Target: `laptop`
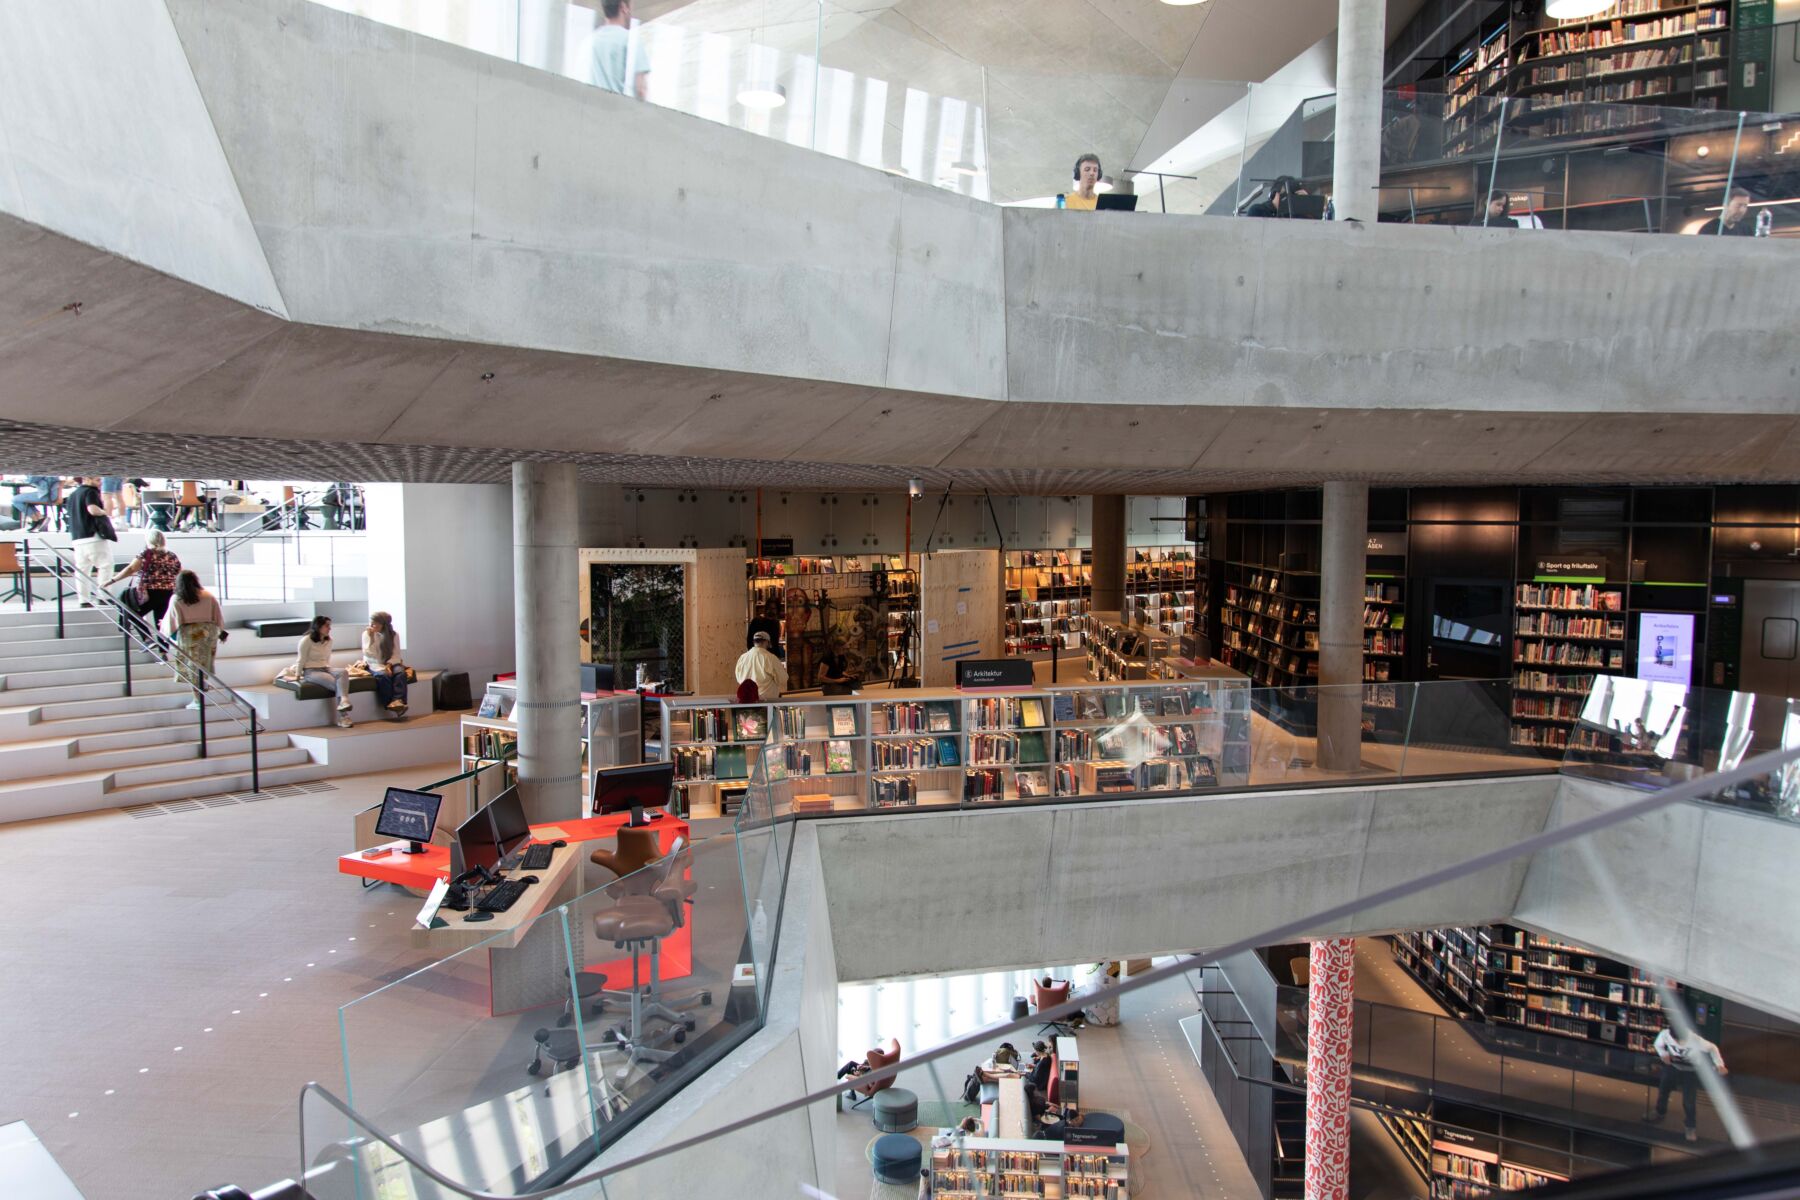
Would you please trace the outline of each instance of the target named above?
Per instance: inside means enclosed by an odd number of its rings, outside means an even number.
[[[1322,219],[1325,211],[1326,200],[1324,196],[1307,194],[1288,195],[1286,202],[1287,211],[1286,215],[1295,219]]]
[[[1096,211],[1135,211],[1138,198],[1137,194],[1111,193],[1102,193],[1096,197]]]

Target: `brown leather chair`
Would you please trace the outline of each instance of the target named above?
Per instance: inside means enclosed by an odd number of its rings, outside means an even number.
[[[0,542],[0,576],[11,576],[12,584],[10,590],[0,597],[0,600],[22,597],[25,593],[25,579],[23,567],[18,556],[16,543],[11,541]]]
[[[591,863],[611,871],[622,880],[626,880],[620,890],[636,894],[644,894],[651,891],[657,880],[641,874],[641,869],[663,857],[658,829],[654,827],[637,828],[625,826],[617,830],[616,847],[611,849],[604,848],[593,851],[590,856]]]
[[[1070,995],[1071,985],[1069,981],[1057,981],[1046,977],[1041,980],[1033,980],[1033,1009],[1038,1012],[1066,1003]],[[1071,1031],[1068,1025],[1060,1021],[1051,1021],[1042,1025],[1039,1031],[1050,1030],[1060,1035],[1068,1035]]]
[[[900,1061],[902,1055],[900,1045],[896,1039],[889,1038],[882,1046],[869,1049],[865,1056],[865,1065],[872,1071]],[[895,1086],[895,1076],[888,1077],[862,1084],[854,1084],[852,1090],[862,1098],[852,1102],[852,1108],[860,1107],[877,1093]]]

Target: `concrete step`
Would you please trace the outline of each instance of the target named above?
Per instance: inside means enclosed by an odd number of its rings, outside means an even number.
[[[126,789],[146,784],[199,780],[214,775],[250,771],[251,760],[246,739],[242,752],[234,754],[210,754],[205,760],[197,757],[139,767],[130,767],[116,771],[112,777],[112,789]],[[260,753],[260,766],[271,769],[309,763],[312,757],[304,750],[289,745]]]
[[[197,725],[182,728],[185,739],[166,743],[75,754],[69,761],[69,771],[112,770],[122,772],[128,769],[199,760],[200,746]],[[250,737],[236,722],[222,721],[215,726],[209,721],[208,758],[223,759],[249,755]],[[287,734],[258,734],[257,748],[267,762],[271,754],[288,751],[292,745]]]
[[[0,669],[0,703],[7,693],[26,689],[106,682],[124,682],[123,652],[116,650],[110,653],[67,656],[95,660],[72,666],[61,666],[40,662],[33,662],[12,670]],[[170,668],[139,651],[132,656],[132,682],[171,674]]]
[[[109,803],[118,807],[185,799],[231,792],[250,791],[251,775],[247,767],[240,772],[208,776],[203,779],[190,779],[109,789],[106,798]],[[324,764],[309,761],[295,766],[265,767],[260,771],[260,785],[265,788],[278,784],[308,782],[324,778],[327,770]]]
[[[54,648],[15,654],[17,647],[11,644],[0,644],[0,680],[21,672],[50,671],[118,667],[122,661],[121,639],[115,636],[106,648],[96,646],[71,649],[65,644],[53,644]],[[134,648],[131,659],[134,664],[155,661],[146,652]]]
[[[178,695],[157,707],[87,716],[64,717],[39,721],[29,727],[33,738],[85,738],[93,736],[118,737],[182,736],[183,727],[198,724],[198,711],[185,708]],[[235,707],[213,703],[212,711]],[[154,744],[148,740],[133,744]]]
[[[0,692],[0,707],[53,706],[70,702],[99,701],[119,698],[130,699],[158,696],[188,689],[165,669],[159,668],[157,676],[142,678],[134,671],[132,697],[125,697],[122,668],[116,672],[118,679],[94,682],[20,688],[8,687]]]
[[[40,713],[39,721],[33,724],[34,736],[48,736],[41,732],[46,726],[59,723],[70,718],[98,717],[163,710],[182,710],[192,695],[192,690],[184,686],[173,690],[149,692],[136,691],[130,698],[117,694],[109,698],[70,701],[36,706]],[[212,708],[237,707],[211,699]]]
[[[57,636],[54,614],[49,620],[17,625],[0,625],[0,652],[11,654],[16,646],[23,644],[44,643],[63,646],[93,640],[116,640],[119,636],[117,627],[110,622],[90,615],[79,623],[72,621],[66,625],[63,638]],[[0,617],[23,614],[4,613]]]

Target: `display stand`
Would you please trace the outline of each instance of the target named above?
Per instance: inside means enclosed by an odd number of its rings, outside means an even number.
[[[916,673],[920,621],[918,577],[900,554],[764,557],[748,561],[748,618],[765,617],[779,623],[773,646],[789,665],[789,691],[817,689],[817,666],[833,637],[843,642],[853,676],[867,684]]]
[[[642,760],[640,718],[642,704],[636,692],[588,693],[582,697],[581,769],[584,796],[591,785],[592,772],[599,768],[635,764]],[[515,754],[519,728],[511,716],[517,698],[516,682],[499,681],[488,684],[476,713],[461,718],[463,772],[496,762],[510,751]],[[498,771],[484,772],[480,778],[476,804],[485,804],[518,781],[516,761],[506,761]],[[496,716],[479,715],[491,709]]]

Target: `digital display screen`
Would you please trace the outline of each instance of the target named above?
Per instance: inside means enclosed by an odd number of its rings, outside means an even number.
[[[1693,614],[1644,612],[1639,615],[1636,674],[1638,678],[1687,685],[1692,677],[1692,659],[1695,618]]]
[[[442,799],[438,794],[412,791],[389,787],[386,792],[376,826],[378,836],[421,842],[429,841],[433,834]]]

